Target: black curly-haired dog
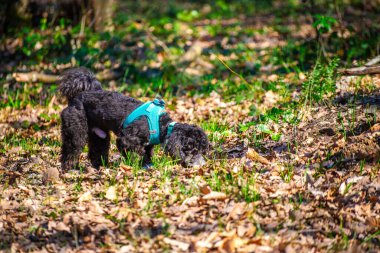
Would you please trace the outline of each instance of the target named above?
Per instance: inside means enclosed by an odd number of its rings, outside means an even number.
[[[150,167],[153,150],[153,145],[149,143],[150,131],[146,117],[140,117],[124,128],[122,124],[128,115],[143,103],[135,99],[116,92],[104,91],[92,72],[85,68],[74,68],[66,71],[59,77],[59,92],[68,99],[68,107],[63,110],[61,114],[62,123],[61,128],[62,143],[61,160],[63,172],[78,166],[79,157],[86,143],[88,143],[90,160],[92,165],[97,168],[103,164],[107,164],[110,145],[110,134],[111,130],[117,137],[116,143],[119,151],[123,154],[128,151],[136,152],[143,157],[143,166]],[[179,123],[175,124],[170,135],[167,134],[169,124],[173,121],[168,114],[163,114],[159,120],[159,140],[163,145],[165,151],[175,159],[179,159],[182,165],[187,166],[204,164],[203,155],[207,150],[209,145],[207,137],[202,129],[194,125]]]

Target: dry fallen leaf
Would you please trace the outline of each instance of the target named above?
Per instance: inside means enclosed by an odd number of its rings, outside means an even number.
[[[209,194],[212,190],[210,186],[206,184],[199,186],[199,189],[201,193],[207,195],[205,194]]]
[[[129,166],[130,165],[126,165],[123,163],[120,164],[120,168],[123,172],[127,173],[131,173],[133,171],[133,167]]]
[[[110,186],[107,191],[105,197],[110,200],[115,200],[117,199],[116,188],[115,186]]]
[[[245,243],[243,240],[235,235],[232,236],[227,238],[225,238],[219,246],[219,248],[218,246],[220,252],[233,253],[235,252],[235,249],[238,249],[242,247]]]
[[[227,199],[227,195],[225,193],[213,191],[208,194],[202,197],[202,199],[207,200],[223,200]]]
[[[183,251],[187,251],[189,249],[190,245],[191,244],[183,242],[176,240],[175,240],[168,238],[164,238],[164,240],[163,241],[168,244],[169,244],[174,247],[178,248]]]
[[[197,249],[200,248],[198,251],[201,251],[201,248],[210,248],[208,249],[212,248],[212,244],[208,242],[202,241],[197,241],[196,244]]]
[[[236,203],[230,212],[228,216],[230,219],[235,220],[239,219],[241,215],[245,212],[246,203],[237,203],[237,205]]]
[[[43,176],[43,180],[44,184],[46,184],[50,182],[52,183],[56,182],[59,178],[59,172],[57,168],[55,167],[49,167],[44,171]]]
[[[92,196],[90,191],[88,191],[86,192],[81,195],[80,196],[78,199],[79,202],[89,201],[92,200]]]
[[[344,182],[340,185],[339,189],[339,193],[342,195],[344,195],[347,188],[346,183],[347,182]]]
[[[26,187],[20,184],[18,184],[18,188],[24,191],[25,193],[30,194],[32,193],[30,192],[34,192],[30,190]]]
[[[235,252],[234,237],[230,238],[226,238],[224,239],[219,247],[219,251],[222,252],[231,253]]]
[[[264,157],[258,154],[254,149],[250,148],[249,148],[246,154],[246,155],[250,160],[259,162],[263,164],[270,164],[270,161],[268,160]]]
[[[57,224],[55,228],[57,231],[65,231],[69,233],[70,233],[70,229],[65,223],[61,222],[57,223]]]
[[[378,123],[374,125],[369,129],[373,132],[380,132],[380,123]]]
[[[193,206],[197,206],[200,199],[198,196],[193,196],[189,198],[188,198],[183,201],[182,205]]]

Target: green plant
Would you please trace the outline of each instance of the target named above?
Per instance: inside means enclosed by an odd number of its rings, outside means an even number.
[[[370,241],[373,240],[380,235],[380,230],[377,230],[377,231],[371,234],[364,238],[363,242],[365,242],[365,243]]]
[[[190,22],[199,17],[200,14],[199,13],[197,10],[184,10],[178,13],[177,14],[177,18],[182,21]]]
[[[294,174],[294,168],[292,164],[286,164],[284,168],[282,170],[281,168],[280,174],[280,178],[281,176],[282,180],[288,183],[290,182]]]
[[[210,132],[209,137],[209,138],[212,142],[223,143],[227,137],[234,133],[233,132],[230,128],[226,122],[221,122],[220,120],[214,119],[209,119],[209,120],[201,122],[201,127],[206,131]]]
[[[326,64],[322,64],[321,62],[317,62],[313,70],[308,76],[307,81],[303,85],[303,91],[302,91],[304,103],[304,107],[311,106],[315,103],[320,101],[327,96],[331,96],[331,95],[335,90],[335,85],[337,76],[336,72],[339,62],[339,58],[335,58]]]
[[[123,154],[122,159],[123,163],[132,167],[134,175],[136,175],[138,170],[141,169],[142,165],[142,158],[137,154],[133,152],[127,152]]]
[[[315,14],[315,20],[313,23],[313,27],[314,27],[321,33],[326,33],[330,31],[331,31],[333,25],[337,23],[337,21],[334,17],[317,14],[316,16]]]
[[[255,185],[255,181],[256,181],[254,173],[244,173],[242,169],[238,174],[234,174],[230,172],[223,169],[221,170],[217,170],[215,169],[210,176],[205,178],[211,188],[215,191],[219,191],[224,192],[227,194],[235,194],[238,198],[247,202],[252,202],[256,201],[260,199],[260,193],[256,190]],[[222,168],[228,166],[226,163],[223,167],[222,163],[227,161],[223,160],[221,162]]]
[[[343,133],[344,138],[346,141],[347,137],[347,133],[346,128],[344,124],[344,120],[342,116],[341,117],[341,113],[342,112],[338,111],[338,116],[337,114],[338,119],[338,123],[339,122],[341,126],[341,130]]]
[[[345,233],[343,224],[344,220],[343,222],[343,217],[340,217],[340,232],[342,239],[341,248],[343,249],[347,249],[347,248],[349,244],[349,238],[347,234]]]

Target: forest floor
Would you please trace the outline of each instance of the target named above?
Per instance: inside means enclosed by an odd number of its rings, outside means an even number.
[[[316,35],[308,15],[281,13],[230,17],[233,13],[222,19],[212,16],[207,4],[199,11],[191,11],[192,6],[177,10],[175,18],[138,20],[128,19],[111,32],[98,34],[85,29],[84,37],[77,36],[80,27],[72,27],[63,21],[55,29],[43,27],[32,29],[3,38],[0,56],[10,60],[1,62],[0,153],[0,252],[34,251],[179,252],[318,252],[332,251],[359,252],[380,252],[380,75],[356,77],[337,75],[337,69],[349,61],[346,52],[332,53],[322,62],[310,42]],[[79,65],[86,66],[101,74],[110,69],[119,76],[101,79],[105,89],[118,91],[147,102],[159,93],[166,99],[169,114],[176,121],[198,124],[206,131],[212,146],[205,167],[184,168],[165,155],[159,147],[155,148],[154,169],[141,169],[139,158],[132,154],[122,158],[117,151],[113,137],[110,155],[111,163],[96,170],[89,165],[86,147],[80,158],[81,168],[60,174],[60,113],[66,105],[56,92],[56,85],[17,80],[12,73],[37,71],[56,75],[66,68]],[[352,45],[349,57],[364,57],[372,52],[354,50]],[[371,25],[374,18],[364,13],[359,26]],[[363,14],[348,9],[346,18]],[[362,41],[359,34],[352,34],[351,41]],[[287,22],[278,20],[279,15],[287,15]],[[347,59],[339,62],[332,56]]]

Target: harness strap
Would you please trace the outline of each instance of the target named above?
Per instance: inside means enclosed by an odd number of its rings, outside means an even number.
[[[149,143],[153,145],[160,143],[160,131],[159,122],[161,115],[166,113],[164,108],[165,102],[159,99],[155,99],[153,102],[149,102],[145,103],[134,110],[124,121],[121,128],[126,128],[130,124],[137,119],[143,116],[147,118],[148,123],[150,132]],[[175,123],[169,123],[168,132],[169,137],[173,129]]]
[[[171,122],[168,126],[167,132],[167,136],[168,138],[171,134],[173,130],[174,126],[177,122],[173,122],[175,121]]]

